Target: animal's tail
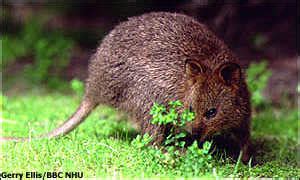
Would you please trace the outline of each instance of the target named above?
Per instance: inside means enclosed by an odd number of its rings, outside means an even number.
[[[0,142],[7,141],[28,141],[45,138],[52,138],[68,134],[70,132],[75,128],[81,123],[82,123],[89,114],[97,105],[97,103],[93,102],[92,101],[85,98],[81,103],[80,105],[73,115],[61,125],[57,128],[48,133],[35,137],[31,138],[25,137],[26,138],[20,137],[0,137]]]

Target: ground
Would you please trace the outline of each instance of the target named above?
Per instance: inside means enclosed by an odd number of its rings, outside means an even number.
[[[134,130],[129,122],[114,109],[100,105],[82,125],[69,135],[58,139],[46,139],[29,142],[8,142],[2,143],[1,164],[0,170],[9,172],[13,170],[17,172],[34,171],[40,172],[53,171],[79,171],[84,173],[84,177],[151,177],[179,177],[184,176],[189,177],[198,175],[186,174],[161,163],[154,161],[156,157],[149,153],[147,149],[139,149],[132,145],[132,141],[138,132]],[[299,160],[297,154],[299,147],[297,136],[299,123],[297,110],[289,108],[275,108],[267,107],[259,112],[254,112],[252,124],[252,135],[258,164],[254,166],[245,165],[231,161],[225,157],[213,156],[212,168],[204,175],[210,177],[300,177]],[[80,101],[79,97],[75,95],[56,93],[45,93],[39,89],[25,94],[8,97],[3,96],[1,101],[2,109],[2,120],[3,136],[34,136],[49,131],[65,120],[76,108]]]

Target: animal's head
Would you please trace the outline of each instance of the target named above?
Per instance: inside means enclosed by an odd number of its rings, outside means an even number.
[[[242,71],[239,65],[233,62],[227,62],[218,66],[214,69],[210,69],[196,61],[190,60],[186,62],[185,68],[187,80],[186,79],[185,102],[185,108],[189,108],[196,113],[196,117],[194,121],[186,125],[186,129],[199,140],[201,141],[215,134],[235,128],[240,128],[244,127],[248,128],[248,121],[250,114],[248,91],[243,79]]]

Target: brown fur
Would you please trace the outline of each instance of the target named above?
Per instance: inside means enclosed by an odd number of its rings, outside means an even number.
[[[245,81],[244,74],[238,64],[238,60],[222,41],[217,38],[205,25],[201,24],[194,19],[185,15],[172,13],[158,12],[160,13],[150,13],[131,18],[115,27],[103,40],[97,51],[91,59],[84,100],[92,107],[100,103],[110,105],[128,112],[139,125],[143,133],[149,133],[155,137],[155,142],[159,144],[164,138],[166,129],[150,123],[149,111],[154,102],[165,104],[173,100],[181,100],[184,104],[185,108],[192,107],[196,114],[196,119],[186,127],[192,134],[197,135],[199,140],[203,140],[218,132],[230,131],[234,134],[240,147],[244,152],[244,161],[249,159],[248,151],[249,139],[250,110],[249,95]],[[203,114],[212,107],[216,108],[218,112],[214,118],[207,120]],[[86,110],[81,117],[84,117],[90,111]]]

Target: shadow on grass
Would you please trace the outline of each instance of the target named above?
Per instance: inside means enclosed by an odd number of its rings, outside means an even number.
[[[252,165],[263,165],[266,163],[274,163],[281,166],[290,167],[300,167],[297,163],[297,149],[300,149],[299,144],[293,138],[277,136],[269,136],[266,135],[262,136],[256,136],[252,137],[253,153]],[[232,139],[220,136],[220,137],[213,140],[215,146],[214,150],[214,154],[218,157],[229,157],[233,162],[237,160],[240,152],[238,146]],[[133,128],[129,126],[125,125],[120,125],[120,122],[118,122],[109,133],[104,136],[118,140],[130,142],[140,133]],[[189,145],[194,141],[186,140],[191,142],[186,144]],[[100,134],[96,136],[100,136]]]
[[[113,123],[109,126],[110,128],[110,130],[103,134],[100,132],[95,135],[99,138],[103,138],[103,136],[106,138],[112,138],[117,140],[126,141],[132,141],[139,133],[137,130],[130,126],[130,123],[128,123],[128,120],[125,119],[119,120],[118,121]]]
[[[114,129],[115,130],[111,132],[108,136],[119,140],[130,141],[132,141],[139,133],[139,132],[132,128],[128,129],[120,127],[118,127]]]
[[[280,165],[290,167],[299,167],[299,164],[297,164],[297,153],[300,148],[296,141],[290,138],[285,138],[273,136],[264,136],[260,137],[252,138],[252,159],[251,164],[255,166],[263,165],[266,163],[274,162]],[[213,143],[213,154],[218,158],[225,157],[230,159],[234,162],[236,162],[239,156],[240,152],[238,145],[232,139],[221,136],[217,136],[212,139]]]
[[[277,161],[278,163],[282,165],[293,166],[293,167],[298,166],[299,168],[299,163],[297,166],[297,153],[298,153],[297,149],[299,149],[299,145],[294,141],[291,139],[287,138],[283,138],[272,136],[264,136],[253,140],[253,144],[255,151],[255,157],[257,164],[261,165],[262,164],[273,161]]]

